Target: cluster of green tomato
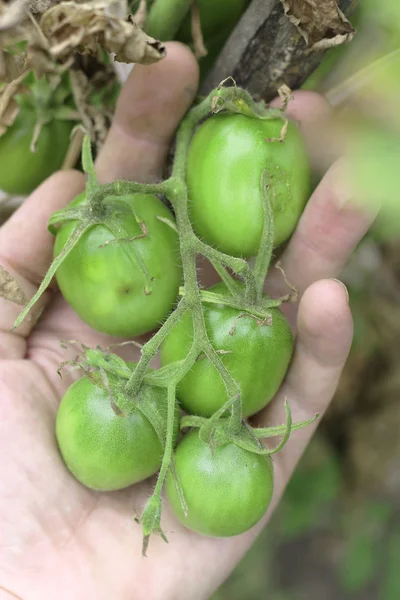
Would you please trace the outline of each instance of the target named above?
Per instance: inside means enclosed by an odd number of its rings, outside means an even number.
[[[196,274],[195,258],[180,227],[183,211],[175,224],[175,216],[156,194],[140,193],[117,194],[117,186],[109,185],[114,194],[90,193],[90,174],[87,191],[76,198],[68,208],[68,219],[58,214],[50,222],[57,223],[54,251],[57,282],[65,299],[82,319],[97,331],[128,339],[149,332],[173,319],[183,278],[186,287],[188,256]],[[244,259],[256,256],[262,243],[265,219],[260,181],[267,169],[271,178],[270,201],[273,212],[274,247],[289,238],[301,214],[309,192],[309,167],[304,144],[295,124],[288,123],[283,144],[276,141],[282,133],[282,118],[266,118],[224,111],[203,121],[191,138],[184,164],[184,183],[188,193],[187,214],[192,233],[203,246],[218,249],[222,256]],[[233,436],[227,426],[229,410],[223,413],[213,429],[212,444],[203,441],[198,423],[210,421],[229,401],[228,389],[206,349],[191,364],[177,384],[173,417],[173,456],[165,475],[166,497],[175,517],[189,529],[208,536],[232,536],[246,531],[261,519],[270,504],[273,490],[273,464],[265,449],[253,452],[251,428],[241,419],[241,430]],[[79,482],[94,490],[109,491],[125,488],[152,476],[160,469],[165,453],[170,401],[167,388],[150,384],[144,377],[132,396],[128,383],[139,367],[112,354],[90,351],[101,367],[71,384],[60,404],[56,424],[57,441],[66,466]],[[277,303],[269,305],[268,318],[258,318],[244,301],[244,285],[232,279],[237,288],[234,298],[224,281],[206,291],[227,301],[202,302],[201,309],[209,343],[240,390],[241,418],[246,419],[258,412],[270,402],[282,383],[292,356],[293,340],[291,330]],[[175,320],[159,347],[161,370],[185,363],[197,334],[193,308]],[[194,420],[189,431],[179,435],[180,409]],[[85,229],[72,244],[83,222]],[[98,220],[92,221],[95,206]]]

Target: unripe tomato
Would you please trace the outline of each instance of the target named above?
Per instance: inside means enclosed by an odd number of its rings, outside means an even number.
[[[162,322],[172,308],[177,296],[181,278],[181,267],[178,234],[158,216],[173,221],[173,215],[157,197],[152,195],[129,195],[119,197],[120,201],[129,204],[148,229],[147,236],[132,241],[105,243],[114,239],[114,235],[103,225],[95,225],[85,233],[58,269],[56,276],[59,287],[64,297],[82,319],[96,330],[116,336],[131,337],[153,330]],[[135,244],[152,278],[152,293],[145,295],[145,279],[136,262],[131,262],[126,254],[130,244]],[[57,234],[54,249],[54,256],[58,255],[77,226],[77,221],[67,221],[62,225]],[[118,216],[129,237],[141,236],[141,231],[133,213],[129,217],[125,213]],[[86,195],[82,194],[74,200],[73,205],[83,204]]]
[[[107,491],[121,489],[145,479],[154,474],[160,467],[163,455],[163,448],[154,428],[147,418],[136,408],[132,408],[131,412],[125,416],[116,414],[112,408],[110,394],[103,389],[94,385],[88,377],[83,377],[70,386],[63,398],[58,411],[56,423],[56,436],[63,459],[70,472],[85,486],[96,490]],[[167,395],[165,389],[143,386],[141,393],[140,402],[147,402],[165,418],[167,409]]]
[[[274,215],[275,246],[287,240],[294,230],[308,197],[310,186],[310,169],[303,140],[295,125],[290,123],[283,143],[266,140],[280,136],[282,125],[281,119],[264,120],[237,114],[217,114],[208,119],[195,133],[188,153],[187,176],[190,216],[194,228],[204,241],[230,255],[248,257],[257,255],[263,229],[263,211],[261,191],[261,174],[266,170],[269,176],[269,192]]]
[[[13,123],[0,138],[0,189],[9,194],[18,195],[26,195],[30,193],[49,176],[60,168],[66,155],[70,140],[70,135],[73,125],[71,121],[55,119],[43,125],[38,138],[35,153],[30,150],[36,119],[34,110],[23,106]]]
[[[166,491],[168,502],[176,518],[186,527],[200,534],[213,537],[229,537],[245,532],[256,524],[264,515],[271,501],[273,490],[273,469],[271,457],[255,454],[230,442],[223,445],[215,445],[212,449],[200,439],[198,430],[193,430],[184,436],[175,450],[175,468],[187,506],[187,516],[185,516],[171,471],[166,478]]]
[[[248,315],[244,316],[242,311],[220,304],[214,304],[203,302],[203,309],[206,328],[211,343],[216,350],[225,350],[228,354],[221,354],[220,358],[233,378],[240,385],[243,410],[243,415],[247,417],[261,410],[274,396],[278,390],[286,373],[291,358],[293,346],[293,337],[287,320],[278,308],[271,309],[271,324],[263,323]],[[228,399],[224,384],[219,374],[209,360],[202,356],[197,360],[192,368],[179,383],[177,389],[178,397],[183,408],[187,413],[207,417],[212,416]],[[161,346],[160,359],[162,366],[184,359],[193,343],[193,323],[188,311],[174,327]],[[209,289],[217,293],[223,293],[227,290],[223,284],[218,284]]]
[[[226,32],[226,39],[230,32],[233,28],[240,17],[249,4],[249,0],[220,0],[216,3],[215,0],[197,0],[200,18],[201,28],[204,41],[207,47],[207,41],[217,36],[222,32]],[[191,20],[190,11],[177,34],[176,39],[190,45],[192,41]]]
[[[207,55],[199,59],[200,70],[202,77],[210,70],[238,21],[249,4],[249,0],[220,0],[216,2],[213,0],[197,0],[199,12],[201,28],[204,44],[207,50]],[[177,34],[176,39],[188,45],[192,45],[193,40],[191,22],[191,12],[189,12]]]

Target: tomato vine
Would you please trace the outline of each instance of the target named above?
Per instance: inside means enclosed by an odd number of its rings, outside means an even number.
[[[274,236],[274,223],[269,190],[275,184],[265,171],[260,180],[263,214],[263,229],[260,247],[253,269],[245,259],[228,255],[206,244],[194,232],[189,215],[186,173],[188,149],[198,124],[210,115],[224,110],[266,120],[277,119],[282,121],[282,133],[286,130],[287,119],[283,109],[267,108],[262,104],[254,102],[250,95],[243,89],[221,85],[191,110],[183,120],[177,133],[175,154],[171,176],[161,183],[143,184],[127,181],[118,181],[103,185],[98,184],[91,154],[89,139],[85,138],[83,150],[83,166],[87,176],[86,195],[87,201],[84,205],[68,207],[53,214],[50,220],[50,227],[55,233],[60,223],[73,220],[80,222],[63,249],[53,262],[36,294],[18,317],[15,328],[21,323],[37,300],[47,287],[59,267],[85,232],[95,225],[102,224],[108,227],[122,246],[130,240],[131,257],[141,271],[145,282],[145,294],[151,294],[152,281],[139,252],[135,252],[135,238],[130,239],[126,232],[115,226],[114,211],[127,210],[118,199],[125,195],[146,194],[161,194],[168,199],[174,210],[179,240],[184,283],[177,306],[153,336],[141,349],[141,357],[133,372],[117,368],[115,361],[103,362],[101,368],[125,380],[124,395],[112,398],[123,415],[135,401],[143,384],[166,388],[168,401],[164,453],[156,485],[139,520],[142,525],[145,553],[150,534],[156,532],[161,533],[161,494],[166,476],[173,465],[174,420],[177,402],[176,395],[177,385],[193,366],[200,356],[205,356],[215,368],[224,382],[228,398],[224,405],[208,419],[192,416],[182,418],[181,427],[198,427],[200,440],[212,445],[215,431],[222,423],[226,424],[226,436],[237,445],[258,454],[269,455],[279,451],[287,441],[291,431],[311,423],[313,419],[293,426],[289,406],[286,402],[287,423],[283,426],[257,430],[243,424],[240,388],[225,366],[218,351],[213,346],[207,333],[203,311],[203,301],[230,306],[258,319],[268,321],[270,309],[279,306],[284,299],[270,299],[263,294],[264,281],[271,261]],[[194,331],[192,346],[184,359],[153,372],[149,370],[149,364],[170,332],[186,312],[190,312]],[[196,259],[199,254],[210,261],[230,292],[228,296],[200,289],[197,274]],[[275,449],[266,449],[258,439],[273,436],[284,436]],[[88,360],[96,363],[98,356],[92,353]],[[229,272],[236,274],[244,284],[239,283]],[[140,229],[146,235],[145,226]]]

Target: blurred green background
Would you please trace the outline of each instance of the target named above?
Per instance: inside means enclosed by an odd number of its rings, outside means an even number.
[[[321,65],[303,87],[324,92],[335,107],[338,117],[338,127],[345,131],[346,147],[352,158],[354,185],[358,196],[368,202],[382,202],[381,214],[370,233],[362,241],[342,277],[348,287],[355,324],[354,344],[334,401],[299,466],[272,521],[226,583],[212,596],[214,600],[400,600],[400,239],[400,2],[396,0],[360,0],[358,8],[350,19],[358,31],[351,44],[328,51]]]

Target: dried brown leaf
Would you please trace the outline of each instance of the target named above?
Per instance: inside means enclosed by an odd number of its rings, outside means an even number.
[[[5,299],[21,306],[25,305],[27,301],[26,297],[23,291],[13,276],[0,265],[0,297],[5,298]]]
[[[3,87],[0,93],[0,135],[2,135],[5,131],[14,121],[19,111],[19,107],[14,99],[14,95],[24,90],[23,81],[29,72],[24,70],[17,78],[3,86]]]
[[[42,15],[40,23],[41,28],[49,43],[49,52],[56,59],[62,61],[68,60],[74,52],[97,55],[99,43],[107,52],[114,53],[118,62],[149,64],[156,62],[165,56],[165,47],[158,41],[148,36],[142,31],[131,17],[126,21],[106,13],[108,4],[101,2],[78,4],[71,2],[62,2],[50,8]]]
[[[0,49],[0,83],[6,83],[10,82],[19,77],[19,76],[25,69],[25,56],[18,54],[12,54],[9,52]]]
[[[315,50],[324,50],[341,44],[349,41],[353,38],[355,31],[351,24],[338,6],[336,0],[281,0],[286,14],[291,22],[295,25],[305,40],[310,49]]]
[[[91,91],[93,91],[93,85],[95,82],[87,77],[83,70],[72,70],[70,76],[72,89],[74,100],[80,116],[84,129],[94,143],[96,144],[97,150],[101,147],[106,137],[110,120],[110,115],[101,107],[91,104],[88,100]]]

